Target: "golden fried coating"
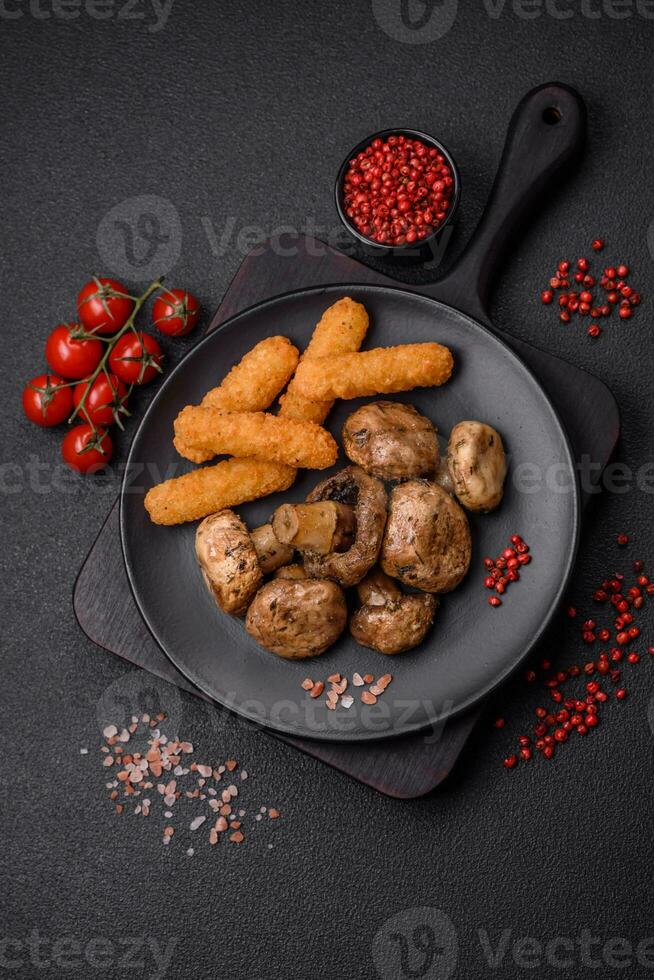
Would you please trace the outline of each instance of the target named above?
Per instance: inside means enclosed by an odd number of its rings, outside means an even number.
[[[451,375],[453,367],[453,357],[448,348],[436,343],[422,343],[375,349],[367,351],[307,359],[300,362],[293,381],[302,396],[316,400],[340,398],[348,399],[410,390],[417,387],[428,387],[445,383]]]
[[[154,524],[173,525],[203,518],[209,514],[278,492],[288,489],[295,480],[296,470],[283,464],[248,458],[242,459],[234,458],[194,470],[177,478],[170,479],[150,489],[145,498],[145,506]]]
[[[178,416],[175,422],[175,434],[188,446],[209,451],[215,454],[227,454],[239,457],[255,457],[301,468],[323,469],[333,465],[337,458],[339,448],[330,433],[314,423],[282,418],[263,412],[249,413],[223,413],[213,408],[187,406]]]
[[[300,360],[301,363],[308,359],[320,357],[330,357],[334,355],[358,351],[362,344],[369,326],[369,318],[364,306],[348,297],[344,297],[326,310],[315,328],[310,341]],[[286,392],[280,399],[280,416],[314,422],[321,425],[325,420],[333,404],[333,399],[316,401],[308,398],[300,393],[294,377],[291,381]]]
[[[226,412],[258,412],[267,409],[287,383],[295,370],[299,359],[299,350],[284,336],[274,336],[265,339],[254,346],[226,376],[220,386],[207,392],[200,405]],[[177,435],[173,443],[179,454],[194,462],[205,462],[214,456],[215,452],[190,447]]]
[[[288,489],[295,481],[297,470],[286,465],[249,457],[230,459],[209,467],[205,467],[152,488],[146,496],[145,505],[154,523],[176,524],[199,519],[218,510]],[[264,395],[258,390],[273,373],[273,362],[279,365],[279,392],[297,364],[297,351],[284,337],[266,339],[254,347],[231,372],[220,387],[204,397],[218,400],[218,393],[227,386],[229,395],[220,395],[221,405],[211,405],[225,411],[259,411],[269,406],[274,396],[270,394],[273,381]],[[346,296],[326,310],[316,327],[303,357],[325,356],[359,350],[368,327],[368,314],[362,305]],[[279,418],[322,424],[334,401],[314,402],[298,394],[292,378],[286,393],[280,400]],[[213,456],[213,451],[188,448],[177,435],[174,441],[178,452],[195,462],[204,462]],[[281,363],[283,359],[288,373],[281,382]],[[242,400],[237,402],[237,392]]]

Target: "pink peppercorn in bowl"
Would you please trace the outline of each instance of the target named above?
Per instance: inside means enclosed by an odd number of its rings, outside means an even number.
[[[341,165],[335,185],[336,208],[346,229],[374,255],[420,259],[430,253],[443,230],[452,221],[460,199],[460,177],[454,160],[442,143],[425,133],[409,129],[387,129],[368,137],[355,146]]]

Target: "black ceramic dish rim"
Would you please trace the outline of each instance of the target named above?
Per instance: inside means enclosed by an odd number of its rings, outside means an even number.
[[[419,130],[401,127],[393,127],[376,132],[368,136],[353,147],[343,161],[339,169],[334,188],[335,204],[340,219],[347,231],[368,249],[385,256],[399,255],[424,250],[440,236],[445,228],[452,222],[459,206],[461,194],[461,180],[459,170],[451,153],[441,141],[429,134]],[[385,140],[390,136],[401,136],[417,139],[438,150],[445,158],[454,178],[454,190],[446,217],[439,226],[424,239],[401,245],[389,245],[378,242],[361,234],[346,215],[343,204],[343,193],[344,177],[352,159],[378,138]]]

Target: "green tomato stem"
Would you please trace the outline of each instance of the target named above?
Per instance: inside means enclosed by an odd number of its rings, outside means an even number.
[[[103,371],[107,374],[106,366],[110,355],[117,341],[130,329],[137,333],[134,323],[136,316],[144,304],[151,295],[163,286],[163,277],[160,278],[151,283],[143,294],[135,299],[135,306],[130,316],[124,325],[113,337],[109,339],[107,348],[95,370],[86,380],[86,386],[81,399],[68,420],[69,424],[73,422],[83,408],[91,387],[99,375]],[[97,431],[95,426],[91,423],[93,430]],[[77,384],[81,382],[71,382]]]

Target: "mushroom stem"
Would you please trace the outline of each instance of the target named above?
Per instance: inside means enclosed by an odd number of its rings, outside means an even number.
[[[277,539],[285,545],[290,545],[301,550],[310,550],[321,555],[347,551],[351,546],[354,539],[356,528],[355,512],[351,506],[331,500],[304,504],[284,504],[275,511],[272,520],[272,528]]]
[[[274,533],[272,525],[268,523],[256,528],[249,533],[257,555],[262,573],[267,576],[282,566],[286,565],[292,561],[294,548],[281,542]]]

